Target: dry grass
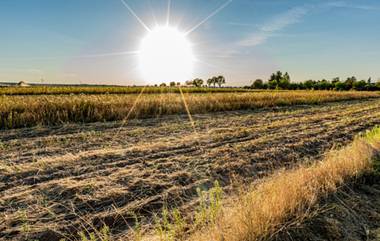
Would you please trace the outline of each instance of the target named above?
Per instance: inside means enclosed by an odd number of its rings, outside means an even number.
[[[363,137],[358,138],[350,145],[338,151],[334,151],[328,154],[324,160],[309,167],[300,167],[294,170],[281,172],[267,179],[246,194],[233,201],[232,205],[223,209],[216,223],[196,233],[189,238],[191,240],[213,240],[234,241],[265,240],[269,238],[282,228],[287,221],[291,218],[295,219],[305,217],[309,209],[323,196],[335,191],[345,180],[355,177],[372,168],[372,161],[376,153],[380,148],[380,129],[378,128]]]
[[[179,94],[151,94],[147,95],[143,95],[137,101],[138,95],[67,95],[57,96],[51,95],[29,96],[0,96],[0,129],[8,129],[41,125],[58,125],[63,123],[84,122],[97,122],[121,120],[127,117],[132,118],[141,118],[156,117],[161,115],[180,114],[186,114],[183,100]],[[317,104],[334,101],[338,101],[355,99],[378,98],[380,94],[372,92],[343,92],[321,91],[289,91],[285,92],[227,93],[199,94],[185,94],[185,98],[191,113],[205,113],[219,111],[239,110],[278,106],[301,104]]]
[[[105,224],[109,227],[112,240],[132,240],[129,236],[134,230],[138,240],[152,224],[158,224],[156,229],[161,230],[161,235],[179,238],[186,236],[188,229],[183,230],[182,219],[191,219],[193,209],[201,214],[195,218],[201,226],[212,222],[218,202],[208,202],[219,198],[203,195],[203,205],[198,205],[198,189],[209,191],[216,179],[225,191],[233,188],[229,181],[232,176],[250,183],[269,175],[280,168],[291,168],[312,160],[319,160],[321,155],[334,145],[347,145],[357,133],[380,123],[380,99],[332,103],[316,106],[296,106],[280,108],[276,111],[270,110],[215,113],[194,116],[197,134],[193,132],[186,116],[175,116],[144,120],[134,120],[122,129],[119,123],[74,124],[60,127],[44,127],[0,131],[0,139],[4,145],[0,155],[2,162],[0,166],[0,221],[0,239],[49,241],[64,238],[68,241],[81,239],[77,232],[93,233],[100,239]],[[174,225],[165,221],[166,214]],[[181,212],[181,217],[177,215],[176,208]],[[115,138],[116,133],[121,138]]]
[[[75,94],[139,94],[144,87],[138,86],[122,87],[124,86],[31,86],[29,87],[0,87],[0,95],[52,95]],[[182,87],[183,92],[190,93],[198,93],[239,92],[243,92],[254,91],[240,88],[214,88]],[[157,93],[179,93],[178,87],[145,87],[145,91],[143,92],[152,94]]]

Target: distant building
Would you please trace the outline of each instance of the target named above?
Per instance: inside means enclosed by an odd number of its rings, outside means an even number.
[[[23,81],[20,81],[17,85],[17,86],[22,87],[26,87],[30,86],[30,85]]]

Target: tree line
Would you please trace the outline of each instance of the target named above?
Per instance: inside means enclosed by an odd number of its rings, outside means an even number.
[[[194,80],[189,80],[185,82],[185,85],[197,87],[205,87],[206,83],[208,87],[212,87],[211,86],[215,87],[217,86],[222,87],[226,82],[226,80],[224,76],[220,75],[219,76],[215,76],[210,78],[205,82],[203,79],[199,78],[193,79]],[[169,85],[171,87],[179,86],[182,84],[179,82],[170,82]],[[166,87],[167,86],[166,83],[163,83],[158,86],[162,87]]]
[[[221,76],[216,76],[209,78],[206,82],[208,87],[212,87],[210,86],[216,87],[217,84],[219,87],[223,87],[221,86],[226,83],[226,80],[224,76],[220,75]],[[197,78],[193,80],[191,80],[186,82],[186,85],[192,85],[196,87],[202,87],[205,83],[205,81],[203,79]]]
[[[253,81],[252,85],[247,87],[253,89],[266,89],[289,90],[334,90],[343,91],[348,90],[369,91],[373,91],[380,90],[380,82],[374,83],[370,77],[368,80],[358,80],[355,76],[349,77],[343,81],[338,77],[334,78],[330,81],[325,79],[319,80],[308,80],[303,82],[297,83],[291,82],[290,76],[287,72],[283,74],[281,71],[277,71],[270,76],[269,80],[265,82],[261,79],[257,79]]]

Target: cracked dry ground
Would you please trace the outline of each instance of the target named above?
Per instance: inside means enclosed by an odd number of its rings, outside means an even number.
[[[185,116],[174,116],[132,121],[125,127],[119,129],[120,123],[103,123],[80,125],[68,125],[52,128],[43,127],[27,129],[1,131],[0,182],[0,239],[11,240],[57,240],[62,237],[59,233],[70,236],[90,226],[101,227],[105,222],[118,238],[128,234],[129,227],[134,225],[134,213],[148,222],[155,212],[159,212],[163,205],[182,207],[185,211],[190,210],[197,196],[196,187],[207,189],[212,186],[213,180],[218,180],[227,191],[231,189],[231,180],[237,179],[249,183],[279,168],[288,168],[300,163],[318,160],[325,152],[334,146],[347,144],[355,135],[380,123],[380,99],[323,104],[319,106],[298,106],[252,111],[244,111],[195,115],[197,133],[195,133]]]

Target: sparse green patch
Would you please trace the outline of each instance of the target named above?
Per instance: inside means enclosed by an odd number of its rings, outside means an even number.
[[[161,217],[156,216],[155,219],[155,232],[159,239],[163,241],[173,241],[182,236],[183,235],[185,230],[186,224],[179,210],[178,209],[174,209],[170,212],[166,207],[162,209],[161,216]]]
[[[218,181],[214,181],[214,185],[211,189],[207,191],[203,191],[199,188],[197,188],[199,199],[199,203],[194,215],[193,219],[187,220],[184,219],[184,215],[177,209],[174,209],[170,211],[165,207],[162,211],[159,218],[157,214],[155,217],[155,232],[161,241],[173,241],[179,238],[183,238],[186,234],[187,229],[199,228],[208,224],[215,223],[217,217],[221,209],[222,205],[222,199],[223,191]]]
[[[195,213],[194,221],[195,221],[196,226],[202,226],[207,224],[214,223],[220,211],[222,206],[221,201],[222,203],[223,191],[218,181],[214,181],[214,187],[212,188],[208,191],[203,191],[202,192],[200,188],[197,188],[197,191],[199,199],[199,205]]]
[[[104,225],[100,230],[95,230],[91,232],[89,231],[83,232],[85,231],[79,232],[80,240],[83,241],[111,241],[110,230],[108,226]]]

